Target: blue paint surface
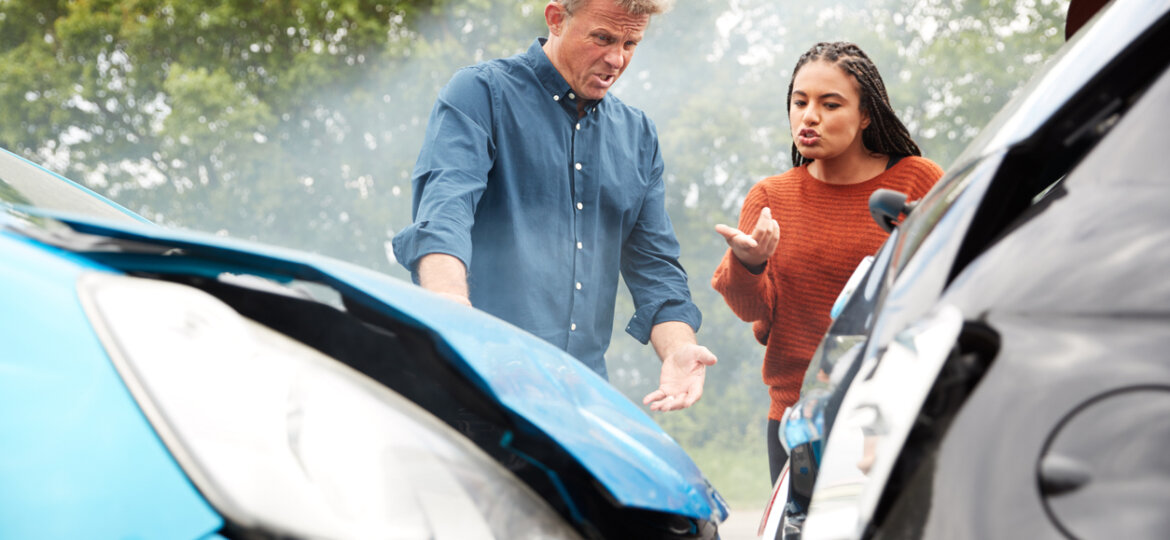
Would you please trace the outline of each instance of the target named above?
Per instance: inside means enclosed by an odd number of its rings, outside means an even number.
[[[0,538],[200,538],[219,531],[224,522],[192,485],[151,428],[100,345],[78,301],[75,283],[83,271],[102,271],[98,267],[81,259],[5,234],[0,235],[0,457]]]

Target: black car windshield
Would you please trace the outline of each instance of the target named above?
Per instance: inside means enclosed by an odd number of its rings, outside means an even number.
[[[15,155],[5,151],[0,151],[0,201],[8,206],[28,207],[110,220],[140,222],[138,218],[117,205],[74,183],[49,172]]]

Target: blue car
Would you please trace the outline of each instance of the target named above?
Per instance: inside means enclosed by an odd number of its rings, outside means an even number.
[[[0,150],[0,538],[714,538],[729,508],[683,450],[640,409],[594,373],[555,347],[484,313],[452,303],[391,277],[325,257],[157,226],[99,195],[9,152]]]

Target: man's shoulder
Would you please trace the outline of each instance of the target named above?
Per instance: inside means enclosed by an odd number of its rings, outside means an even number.
[[[616,96],[611,94],[605,97],[604,102],[605,111],[607,116],[614,119],[627,126],[633,126],[643,133],[653,137],[657,137],[657,129],[653,120],[646,112],[639,108],[626,103]]]
[[[493,58],[481,61],[465,68],[477,71],[477,72],[496,75],[503,74],[514,76],[521,75],[535,78],[541,61],[537,56],[543,58],[543,54],[535,47],[509,56]]]
[[[518,57],[514,56],[513,57],[497,58],[481,61],[477,63],[459,68],[456,72],[456,76],[463,75],[481,78],[488,77],[492,77],[500,73],[512,72],[523,63]]]
[[[650,118],[642,109],[626,103],[614,94],[607,94],[604,100],[605,106],[609,108],[610,114],[619,114],[634,119],[642,120],[647,122],[651,122]]]

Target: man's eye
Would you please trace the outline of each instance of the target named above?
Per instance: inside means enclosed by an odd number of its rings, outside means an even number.
[[[832,110],[838,109],[841,105],[837,103],[826,103],[825,106],[827,109]]]
[[[604,35],[595,35],[596,40],[601,44],[607,45],[612,43],[616,40],[610,36]]]
[[[802,107],[806,105],[806,102],[802,100],[793,100],[792,104],[796,107]]]

